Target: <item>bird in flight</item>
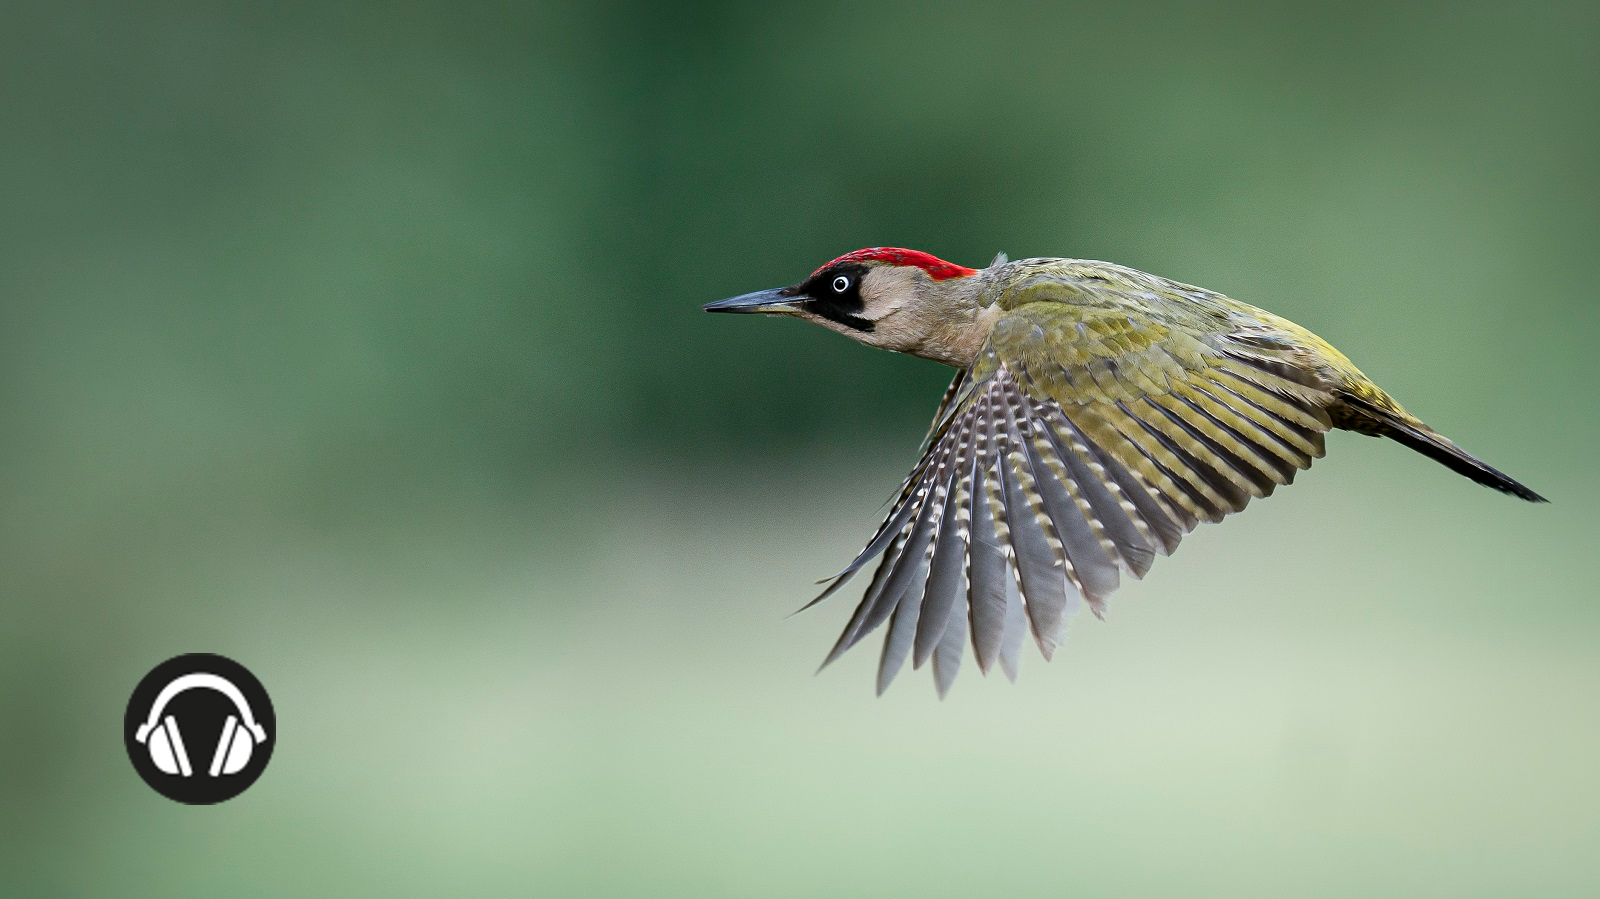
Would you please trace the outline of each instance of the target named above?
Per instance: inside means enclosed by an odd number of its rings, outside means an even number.
[[[981,271],[902,248],[868,248],[833,259],[800,283],[706,304],[705,311],[790,316],[809,321],[868,345],[929,359],[957,368],[926,438],[924,451],[868,545],[807,607],[829,597],[874,557],[884,557],[823,667],[887,622],[876,687],[881,695],[909,657],[916,668],[930,660],[941,698],[956,677],[968,638],[984,674],[997,662],[1013,681],[1027,631],[1048,660],[1063,637],[1067,620],[1085,604],[1099,617],[1124,572],[1138,579],[1200,522],[1214,522],[1285,485],[1324,453],[1324,433],[1335,428],[1392,439],[1475,481],[1532,503],[1545,498],[1465,451],[1409,413],[1329,343],[1288,320],[1214,292],[1110,263],[1062,258],[1006,259],[1003,253]]]

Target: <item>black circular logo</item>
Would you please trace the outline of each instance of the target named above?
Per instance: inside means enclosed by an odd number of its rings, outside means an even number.
[[[251,786],[266,768],[276,743],[276,721],[271,701],[257,678],[241,665],[221,655],[199,653],[176,656],[158,665],[138,683],[126,709],[124,728],[125,747],[136,771],[150,787],[173,801],[194,805],[213,804],[233,798]]]

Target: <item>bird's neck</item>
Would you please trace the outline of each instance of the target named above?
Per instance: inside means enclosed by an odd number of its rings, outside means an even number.
[[[921,338],[904,352],[962,369],[971,366],[1000,313],[999,305],[982,303],[989,281],[984,271],[975,275],[926,284],[923,289],[934,293],[933,301],[919,304],[925,311],[916,326]]]

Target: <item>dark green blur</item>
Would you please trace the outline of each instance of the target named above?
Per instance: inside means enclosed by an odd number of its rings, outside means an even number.
[[[1592,3],[1116,4],[20,4],[0,15],[0,896],[402,895],[792,896],[847,895],[1581,896],[1600,892],[1600,565],[1595,556],[1600,209],[1600,7]],[[833,256],[867,245],[904,245],[977,266],[997,253],[1102,258],[1226,292],[1318,331],[1429,424],[1554,501],[1537,509],[1482,489],[1394,445],[1343,434],[1300,483],[1187,543],[1114,601],[1107,624],[1081,619],[1054,664],[1029,653],[1015,688],[967,669],[944,704],[921,671],[874,700],[869,647],[812,679],[856,591],[787,622],[816,579],[844,566],[909,463],[950,372],[792,322],[702,314],[703,302],[796,281]],[[146,669],[195,650],[234,656],[272,690],[282,734],[271,769],[242,797],[211,810],[174,806],[139,782],[121,749],[122,704]]]

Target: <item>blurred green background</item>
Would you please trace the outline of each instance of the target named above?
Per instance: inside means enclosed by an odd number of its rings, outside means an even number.
[[[1595,249],[1600,232],[1600,4],[1226,4],[7,4],[0,36],[0,894],[11,896],[375,895],[818,896],[1594,896],[1600,889],[1600,613],[1596,585]],[[1555,501],[1535,508],[1477,487],[1395,445],[1342,434],[1301,483],[1218,528],[1203,528],[1044,665],[1031,650],[1018,686],[968,670],[942,704],[922,671],[873,698],[874,645],[811,677],[855,596],[784,619],[856,551],[912,457],[949,372],[792,322],[702,315],[699,303],[796,280],[830,257],[864,245],[906,245],[979,266],[997,252],[1111,259],[1264,305],[1322,333],[1429,422]],[[122,752],[122,705],[143,673],[169,655],[222,652],[252,668],[275,697],[280,746],[262,781],[230,804],[199,809],[173,805],[141,784]]]

